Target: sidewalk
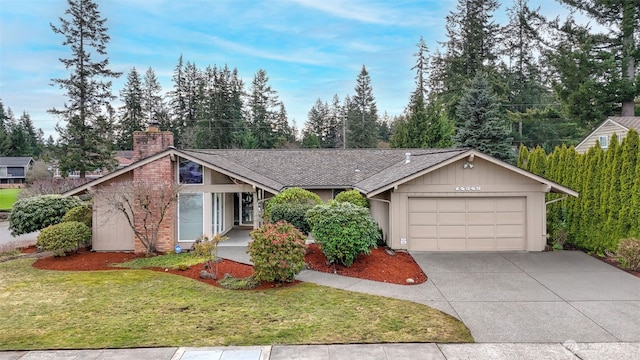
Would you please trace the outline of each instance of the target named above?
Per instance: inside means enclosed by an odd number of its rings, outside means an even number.
[[[0,352],[0,360],[34,360],[38,359],[57,360],[111,360],[115,359],[126,360],[266,360],[340,360],[344,359],[375,360],[407,359],[416,360],[434,360],[471,359],[486,360],[536,359],[564,360],[635,360],[640,358],[640,343],[530,343],[492,344],[488,343],[478,344],[422,344],[410,343],[408,344],[364,344],[342,345],[286,345],[239,347],[176,348],[115,349],[95,350],[61,350],[18,352]]]

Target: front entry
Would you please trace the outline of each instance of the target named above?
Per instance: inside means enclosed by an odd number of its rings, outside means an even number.
[[[234,221],[235,225],[253,225],[253,193],[243,192],[245,193],[238,193],[234,201],[236,210],[235,217]]]

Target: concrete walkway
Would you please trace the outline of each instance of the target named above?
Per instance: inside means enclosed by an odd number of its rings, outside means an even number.
[[[151,360],[301,360],[349,360],[353,359],[366,360],[386,360],[399,359],[424,360],[466,359],[489,360],[535,359],[564,360],[637,360],[640,356],[640,343],[595,343],[583,344],[568,342],[570,343],[482,344],[366,344],[342,345],[287,345],[240,347],[176,348],[73,350],[14,352],[0,352],[0,360],[37,360],[41,359],[54,360],[136,360],[140,359]]]
[[[5,220],[0,221],[0,252],[11,250],[15,248],[31,246],[30,245],[35,245],[39,232],[35,232],[18,236],[16,237],[12,236],[9,227],[9,221]]]

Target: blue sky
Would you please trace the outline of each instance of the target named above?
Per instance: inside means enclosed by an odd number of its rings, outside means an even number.
[[[286,106],[290,118],[300,130],[306,121],[307,113],[318,98],[329,103],[335,93],[342,97],[354,94],[355,80],[363,64],[368,68],[380,115],[386,110],[392,116],[402,113],[413,86],[413,70],[415,45],[422,35],[433,52],[445,37],[445,17],[457,4],[456,0],[110,0],[98,0],[100,12],[107,20],[111,40],[107,48],[112,70],[125,73],[120,79],[114,80],[113,93],[118,95],[128,73],[134,65],[142,75],[149,66],[155,70],[165,92],[172,89],[171,76],[180,56],[202,68],[211,65],[236,67],[245,84],[250,83],[256,71],[261,68],[266,70],[272,86]],[[70,50],[62,45],[62,36],[52,33],[49,22],[57,26],[67,7],[67,0],[0,0],[0,99],[18,116],[25,110],[30,114],[35,126],[56,137],[54,127],[59,120],[45,111],[53,107],[62,107],[65,101],[63,90],[50,85],[50,79],[69,75],[57,58],[69,56]],[[540,6],[544,15],[555,16],[567,11],[552,0],[530,0],[530,7]],[[505,17],[503,9],[495,17],[501,23]]]

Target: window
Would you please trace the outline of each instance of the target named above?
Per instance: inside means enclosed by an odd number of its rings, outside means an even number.
[[[202,165],[184,158],[179,158],[179,184],[203,184],[203,167]]]
[[[182,242],[187,241],[193,241],[199,236],[203,235],[203,193],[180,193],[178,199],[178,241]]]
[[[601,148],[605,149],[608,148],[609,140],[608,142],[609,138],[607,135],[603,135],[599,136],[598,140]]]
[[[212,225],[211,223],[212,229],[211,234],[215,235],[224,231],[224,193],[211,193],[212,203]]]

